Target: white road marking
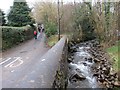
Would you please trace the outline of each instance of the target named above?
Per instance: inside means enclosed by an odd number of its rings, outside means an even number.
[[[21,58],[19,57],[13,57],[16,58],[15,60],[5,66],[6,67],[10,66],[12,64],[18,60],[19,59]]]
[[[23,62],[21,59],[21,58],[17,61],[20,61],[20,63],[16,65],[12,64],[8,67],[15,67],[20,66]]]
[[[45,61],[45,59],[40,60],[43,61]]]
[[[34,83],[35,81],[34,80],[30,80],[29,82]]]
[[[16,71],[14,70],[10,71],[12,72]]]
[[[4,61],[0,63],[0,65],[1,65],[5,63],[11,59],[12,58],[9,58]]]

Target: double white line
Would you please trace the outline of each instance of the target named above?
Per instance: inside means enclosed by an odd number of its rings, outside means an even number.
[[[4,61],[0,63],[0,65],[1,65],[5,63],[11,59],[12,58],[9,58]]]
[[[5,66],[6,67],[10,66],[12,64],[18,60],[22,58],[18,57],[15,57],[16,59],[10,63]]]

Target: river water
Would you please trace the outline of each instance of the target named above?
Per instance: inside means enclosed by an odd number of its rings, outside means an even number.
[[[76,49],[76,52],[73,53],[69,56],[73,58],[73,60],[74,61],[70,62],[68,66],[69,66],[68,83],[68,87],[66,88],[102,88],[102,86],[97,82],[95,77],[93,77],[92,69],[90,68],[94,65],[94,61],[92,59],[92,54],[91,56],[89,52],[88,52],[90,48],[90,47],[89,45],[85,46],[87,45],[81,45],[77,46],[72,47]],[[85,78],[86,79],[80,79],[82,80],[74,78],[73,79],[75,72],[79,72],[79,75]]]

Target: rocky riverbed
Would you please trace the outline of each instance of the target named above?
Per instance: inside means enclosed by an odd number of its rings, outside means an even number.
[[[69,69],[68,70],[68,87],[66,88],[114,88],[112,87],[116,86],[118,76],[117,73],[112,70],[112,66],[109,59],[107,54],[102,49],[97,40],[92,40],[90,41],[89,41],[77,44],[73,42],[69,42],[68,51],[69,51],[68,58]]]

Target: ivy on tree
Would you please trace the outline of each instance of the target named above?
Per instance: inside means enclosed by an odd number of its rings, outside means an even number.
[[[24,0],[22,0],[20,3],[18,0],[14,0],[13,5],[10,9],[10,11],[8,15],[8,25],[13,26],[18,26],[19,27],[27,25],[32,25],[33,21],[34,22],[31,16],[30,15],[31,10],[28,6],[26,1]]]

